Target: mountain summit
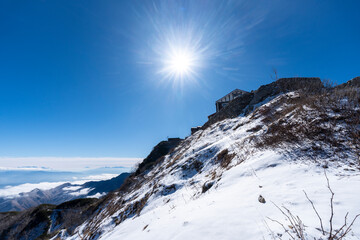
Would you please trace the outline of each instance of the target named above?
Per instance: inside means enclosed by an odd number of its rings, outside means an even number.
[[[79,200],[54,207],[43,206],[27,213],[28,219],[19,219],[22,213],[9,213],[1,215],[0,238],[7,239],[126,239],[255,239],[360,239],[360,221],[355,221],[360,211],[358,196],[360,188],[360,89],[359,78],[355,78],[344,84],[335,87],[321,82],[319,78],[283,78],[250,92],[243,92],[223,106],[200,128],[185,139],[170,139],[157,145],[136,171],[130,175],[119,189],[98,200],[83,202]],[[71,215],[71,209],[77,209],[82,213],[77,217]]]

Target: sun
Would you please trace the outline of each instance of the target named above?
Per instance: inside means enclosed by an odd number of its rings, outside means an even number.
[[[166,78],[169,78],[175,80],[181,80],[183,81],[194,77],[195,71],[198,66],[198,58],[195,53],[191,48],[181,47],[170,47],[167,52],[164,56],[162,73],[164,73]]]
[[[172,71],[177,74],[185,74],[185,73],[190,71],[193,63],[192,62],[192,58],[190,54],[186,51],[182,50],[173,55],[170,60],[169,63],[169,67],[171,70]]]

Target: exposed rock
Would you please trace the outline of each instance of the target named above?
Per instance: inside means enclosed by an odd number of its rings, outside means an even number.
[[[210,189],[214,184],[214,182],[212,181],[208,182],[205,182],[202,188],[202,193],[204,193]]]
[[[336,88],[340,89],[345,88],[352,88],[350,87],[360,88],[360,76],[359,76],[357,77],[356,77],[352,79],[345,83],[339,85],[334,88]]]
[[[198,131],[201,130],[202,127],[200,126],[196,126],[198,127],[192,127],[191,130],[191,134],[193,134]]]
[[[63,234],[71,233],[77,226],[83,222],[93,214],[95,210],[96,203],[99,199],[92,199],[89,198],[85,199],[79,199],[64,203],[57,206],[46,204],[39,205],[38,207],[33,208],[20,212],[14,212],[0,213],[0,239],[48,239],[57,233],[58,229],[66,228],[67,230]],[[6,219],[6,221],[2,220]]]
[[[259,195],[258,200],[259,202],[265,204],[266,202],[265,198],[261,195]]]
[[[165,196],[166,195],[172,194],[173,193],[177,190],[177,186],[174,184],[172,184],[168,186],[164,186],[162,191],[161,194]]]
[[[166,141],[162,141],[154,147],[150,154],[140,163],[134,175],[138,175],[146,171],[151,170],[153,166],[158,162],[156,161],[160,161],[162,157],[163,157],[170,152],[170,151],[181,143],[182,139],[178,138],[168,138],[168,140]]]
[[[359,76],[357,77],[356,77],[349,81],[349,83],[350,85],[360,87],[360,76]]]

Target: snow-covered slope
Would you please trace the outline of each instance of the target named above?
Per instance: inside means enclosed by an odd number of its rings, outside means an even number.
[[[269,102],[264,101],[257,105],[257,109],[246,116],[242,115],[217,122],[185,139],[181,144],[145,172],[131,177],[128,185],[105,200],[94,217],[78,227],[75,234],[63,239],[185,239],[190,237],[197,239],[328,239],[327,235],[336,233],[346,221],[347,225],[338,232],[337,237],[341,236],[348,228],[356,215],[360,213],[360,202],[357,197],[360,190],[359,159],[359,122],[360,110],[358,104],[349,92],[326,91],[314,93],[292,92],[266,98]],[[360,221],[355,221],[345,239],[360,239]],[[332,200],[331,190],[335,193]]]
[[[289,238],[280,225],[270,220],[269,218],[280,221],[285,225],[291,224],[274,204],[287,207],[295,215],[299,216],[304,223],[308,239],[314,239],[310,236],[320,237],[321,233],[316,228],[320,226],[316,215],[303,193],[304,189],[314,202],[327,228],[330,215],[330,194],[327,188],[325,177],[321,167],[304,164],[288,163],[284,157],[273,152],[261,152],[242,164],[235,167],[224,173],[221,180],[211,189],[204,194],[198,195],[201,185],[193,186],[187,184],[171,195],[152,198],[139,216],[128,219],[113,229],[108,226],[103,229],[105,233],[100,239],[204,239],[270,239],[278,234],[284,235],[284,240]],[[355,213],[360,213],[358,194],[360,190],[360,178],[359,174],[337,175],[333,172],[328,172],[332,188],[335,193],[335,210],[334,226],[339,227],[343,224],[346,212],[350,212],[349,219],[353,218]],[[354,225],[354,236],[347,239],[359,239],[360,233],[360,226],[358,222]],[[265,204],[258,202],[260,194],[266,200]],[[168,182],[178,182],[178,178],[173,181],[169,177]]]
[[[50,227],[42,227],[42,233],[35,226],[28,232],[58,240],[109,239],[220,239],[333,239],[360,239],[360,219],[353,221],[360,212],[360,203],[358,196],[360,189],[360,79],[354,79],[347,84],[333,88],[323,88],[319,79],[293,78],[279,80],[235,99],[217,113],[195,133],[183,140],[175,139],[159,143],[134,173],[127,178],[121,188],[96,201],[77,201],[64,204],[53,209],[47,219],[51,221]],[[12,230],[15,236],[24,236],[23,232]],[[9,213],[0,220],[12,217]],[[4,233],[12,228],[11,224]]]

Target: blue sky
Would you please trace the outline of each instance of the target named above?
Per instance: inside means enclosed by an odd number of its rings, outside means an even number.
[[[2,0],[0,7],[0,156],[19,157],[47,156],[68,157],[145,157],[156,143],[168,137],[184,137],[189,135],[191,126],[202,125],[215,109],[214,101],[235,88],[250,90],[271,82],[272,68],[276,68],[280,77],[303,76],[314,76],[342,83],[360,74],[360,28],[359,1],[213,1],[152,1],[84,0],[18,1]],[[197,64],[193,68],[194,74],[178,79],[162,73],[169,46],[187,44],[194,52]]]

